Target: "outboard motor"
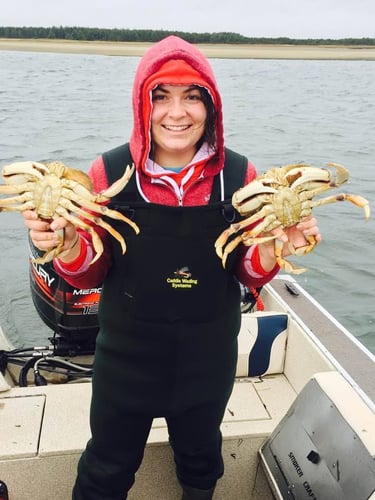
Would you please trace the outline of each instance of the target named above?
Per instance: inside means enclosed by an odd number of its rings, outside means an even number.
[[[85,354],[92,354],[95,349],[95,341],[99,329],[98,318],[98,311],[101,287],[90,289],[79,289],[68,284],[57,274],[51,262],[43,264],[36,264],[30,260],[29,273],[32,299],[35,307],[41,319],[54,332],[54,336],[50,339],[55,348],[55,354],[71,356]],[[40,256],[44,253],[37,249],[30,240],[30,252],[32,259]]]

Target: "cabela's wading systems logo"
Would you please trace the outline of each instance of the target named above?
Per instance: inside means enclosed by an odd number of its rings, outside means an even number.
[[[173,288],[179,288],[190,289],[198,285],[198,279],[194,279],[188,267],[183,267],[178,269],[173,273],[173,277],[168,277],[165,281]]]

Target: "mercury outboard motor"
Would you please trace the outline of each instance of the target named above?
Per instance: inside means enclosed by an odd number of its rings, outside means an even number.
[[[29,270],[31,293],[34,305],[41,319],[54,332],[54,336],[49,340],[53,343],[56,355],[69,355],[90,354],[94,352],[96,337],[99,329],[98,316],[98,311],[101,287],[90,289],[79,289],[68,284],[57,274],[51,262],[43,264],[37,264],[30,260]],[[32,259],[40,256],[44,253],[39,251],[30,240],[30,252]]]

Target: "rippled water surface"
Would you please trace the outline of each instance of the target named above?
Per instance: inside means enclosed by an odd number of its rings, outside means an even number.
[[[212,62],[223,97],[225,122],[226,145],[248,156],[262,173],[271,166],[303,161],[321,166],[328,161],[342,162],[351,171],[351,179],[342,191],[363,194],[373,205],[375,188],[375,63],[363,61],[317,61],[217,60]],[[85,171],[98,154],[127,140],[131,129],[131,85],[138,58],[79,55],[0,52],[0,165],[25,160],[60,159]],[[375,229],[374,216],[365,224],[362,211],[349,203],[339,203],[315,209],[324,240],[310,255],[298,260],[309,271],[297,277],[298,281],[344,325],[375,353],[374,311],[375,307],[374,263]],[[26,232],[19,214],[0,214],[0,323],[17,345],[43,343],[50,332],[37,316],[31,300],[28,281],[28,256]]]

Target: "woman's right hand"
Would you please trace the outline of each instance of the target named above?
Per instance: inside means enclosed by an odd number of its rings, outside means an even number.
[[[71,249],[71,251],[66,254],[62,260],[68,262],[74,260],[79,254],[80,245],[75,244],[79,236],[76,230],[75,226],[62,217],[57,218],[50,222],[38,218],[36,212],[31,210],[27,210],[22,213],[24,218],[24,222],[29,231],[29,235],[32,242],[35,247],[42,251],[46,251],[58,246],[63,238],[64,240],[62,251]]]

